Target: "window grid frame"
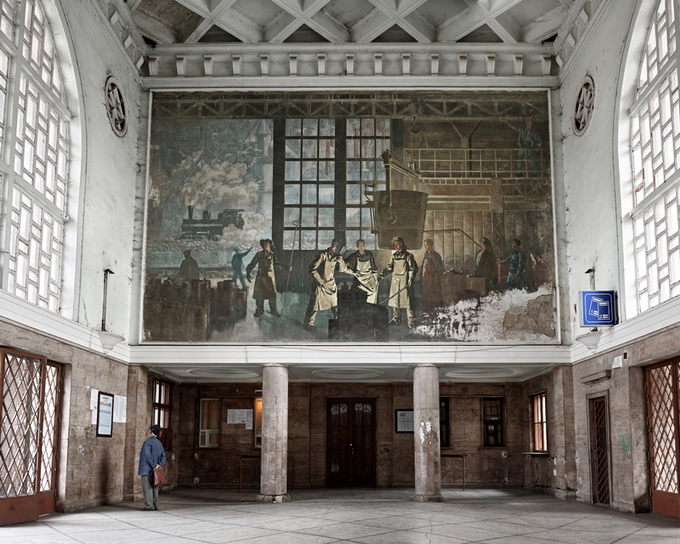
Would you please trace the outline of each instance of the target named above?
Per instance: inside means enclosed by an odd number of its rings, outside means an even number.
[[[163,445],[165,450],[172,451],[172,431],[171,427],[172,405],[172,383],[154,377],[153,386],[152,406],[153,416],[153,424],[160,426],[159,439]]]
[[[532,441],[531,446],[533,452],[544,453],[548,453],[547,416],[547,400],[546,391],[530,396],[531,419],[532,423],[531,432]]]
[[[636,312],[642,313],[680,295],[680,242],[677,225],[680,220],[680,105],[679,63],[676,52],[680,35],[678,28],[677,0],[659,0],[645,42],[645,47],[637,78],[638,87],[634,104],[631,109],[630,152],[632,164],[632,179],[633,209],[630,216],[634,259]]]
[[[306,117],[285,119],[283,192],[284,196],[282,227],[283,250],[299,249],[320,251],[327,248],[333,238],[342,237],[347,244],[355,239],[365,239],[367,249],[377,249],[377,238],[372,231],[373,218],[372,214],[373,206],[370,194],[382,182],[384,187],[385,176],[382,167],[382,152],[390,147],[391,139],[391,120],[386,118],[323,118]],[[304,180],[304,167],[305,159],[334,164],[332,179],[321,179],[317,172],[315,180]],[[307,121],[316,121],[318,128],[323,120],[333,124],[332,136],[323,132],[319,128],[315,135],[304,135],[304,126]],[[305,141],[317,141],[316,156],[305,157]],[[360,179],[350,180],[348,173],[351,163],[360,163]],[[334,147],[332,153],[321,154],[320,143],[333,139]],[[305,201],[305,186],[317,185],[316,198]],[[355,187],[359,189],[358,203],[350,198],[350,190]],[[372,163],[372,176],[367,176],[363,171],[364,164]],[[359,149],[359,156],[349,157],[352,144]],[[308,225],[311,218],[309,210],[315,210],[315,225]],[[372,142],[373,153],[369,155],[364,148],[372,146],[365,142]],[[326,202],[321,202],[321,190],[326,190]],[[358,131],[350,131],[351,122],[358,125]],[[325,221],[321,220],[321,210],[325,211]],[[376,134],[376,125],[381,127],[380,134]],[[295,220],[300,222],[299,228],[295,228]],[[295,131],[290,127],[295,124],[299,125]],[[352,213],[357,215],[357,221],[353,221]],[[334,196],[329,199],[331,187]],[[293,141],[300,143],[292,146]]]
[[[4,206],[3,213],[7,219],[2,226],[3,264],[6,272],[2,277],[2,288],[11,294],[54,313],[60,312],[64,236],[67,217],[70,146],[69,124],[71,116],[64,100],[63,82],[52,32],[40,0],[29,0],[16,6],[15,19],[19,24],[13,26],[10,37],[0,29],[0,51],[10,62],[0,62],[0,108],[4,108],[0,121],[0,156],[6,157],[3,180],[10,196]],[[34,44],[42,45],[47,42],[50,51],[36,50],[40,65],[23,55],[26,46],[30,52]],[[0,26],[2,15],[12,3],[0,0]],[[37,37],[30,35],[37,20],[41,34]],[[28,19],[32,28],[24,27]],[[10,132],[4,129],[9,126],[15,127]],[[1,64],[8,64],[4,73]]]

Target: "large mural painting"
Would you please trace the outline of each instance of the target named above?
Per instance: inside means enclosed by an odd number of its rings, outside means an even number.
[[[151,132],[146,235],[143,339],[149,342],[273,343],[298,342],[393,342],[558,343],[548,99],[546,93],[508,92],[360,93],[161,93],[154,96]]]

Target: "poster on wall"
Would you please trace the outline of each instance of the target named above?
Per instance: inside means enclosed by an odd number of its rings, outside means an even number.
[[[153,98],[150,143],[144,286],[143,341],[148,342],[273,343],[282,342],[377,342],[558,343],[553,214],[548,100],[545,92],[427,92],[379,93],[156,93]]]

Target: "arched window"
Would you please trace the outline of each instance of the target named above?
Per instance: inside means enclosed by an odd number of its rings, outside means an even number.
[[[54,312],[59,312],[64,232],[67,206],[67,170],[69,162],[69,120],[71,116],[64,100],[63,82],[51,30],[40,0],[0,0],[0,170],[6,201],[2,203],[3,231],[3,289],[32,303]]]
[[[678,60],[676,52],[678,39],[678,0],[659,0],[650,25],[640,64],[636,94],[630,113],[633,197],[631,213],[635,258],[635,280],[637,296],[637,314],[680,295],[680,242],[679,223],[680,183],[680,90],[678,82]]]

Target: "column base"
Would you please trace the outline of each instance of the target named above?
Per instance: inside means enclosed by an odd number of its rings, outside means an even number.
[[[442,502],[444,497],[440,494],[436,495],[428,495],[416,494],[414,498],[415,503],[416,502]]]
[[[278,495],[274,495],[266,494],[268,495],[258,494],[256,499],[258,502],[269,503],[281,503],[290,501],[290,496],[287,494]]]

